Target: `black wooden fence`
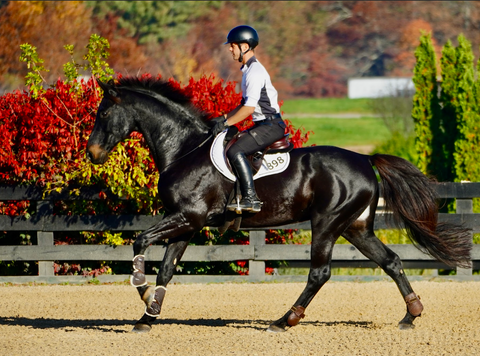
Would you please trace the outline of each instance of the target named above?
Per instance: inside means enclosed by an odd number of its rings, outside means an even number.
[[[33,281],[47,283],[77,282],[86,281],[84,276],[54,276],[53,261],[130,261],[133,256],[132,246],[86,245],[54,245],[54,233],[64,231],[143,231],[160,220],[162,216],[128,215],[100,215],[64,216],[53,214],[53,202],[60,200],[99,200],[99,190],[82,188],[79,195],[73,195],[68,191],[50,193],[44,197],[43,191],[37,187],[29,186],[0,187],[0,201],[35,201],[37,208],[36,214],[27,219],[22,216],[13,217],[0,215],[0,231],[37,232],[37,245],[0,246],[0,261],[38,261],[38,276],[0,276],[0,282],[24,283]],[[175,282],[248,281],[305,281],[307,276],[291,276],[265,275],[265,261],[287,261],[293,266],[307,266],[310,258],[310,245],[265,245],[265,229],[311,229],[308,221],[302,223],[258,229],[249,229],[250,245],[188,246],[182,262],[215,261],[230,261],[249,260],[249,276],[189,276],[181,275],[173,277]],[[440,214],[439,220],[460,223],[472,229],[472,233],[480,232],[480,214],[473,214],[473,198],[480,197],[480,183],[440,183],[434,185],[440,198],[455,198],[457,209],[456,214]],[[447,266],[422,253],[412,245],[389,245],[402,259],[405,268],[436,269],[448,269]],[[333,256],[333,267],[377,267],[365,257],[352,245],[335,245]],[[165,250],[164,246],[150,246],[146,253],[146,261],[161,261]],[[480,245],[475,245],[472,254],[473,270],[480,270]],[[123,281],[130,277],[126,275],[104,275],[97,278],[102,282]],[[471,269],[457,269],[456,279],[476,279]],[[377,213],[375,229],[388,229],[384,214]],[[148,281],[154,281],[155,276],[151,275]],[[110,199],[118,199],[106,192]]]

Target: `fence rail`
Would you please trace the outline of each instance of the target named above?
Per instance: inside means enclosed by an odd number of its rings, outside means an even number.
[[[39,276],[0,276],[0,282],[22,283],[31,281],[53,283],[86,281],[82,276],[54,276],[53,261],[131,261],[133,252],[131,246],[85,245],[54,245],[54,233],[64,231],[142,231],[161,220],[162,216],[129,215],[81,216],[62,216],[53,214],[53,202],[60,200],[99,200],[100,189],[82,188],[78,195],[72,195],[68,190],[60,193],[54,192],[44,196],[44,192],[38,187],[22,186],[18,187],[0,186],[0,201],[14,201],[27,200],[37,202],[37,213],[28,219],[22,216],[13,217],[0,215],[0,231],[36,232],[38,245],[0,246],[0,261],[39,261]],[[310,245],[265,245],[265,229],[310,229],[310,221],[287,225],[266,227],[259,229],[248,229],[250,237],[250,245],[189,246],[181,262],[249,260],[249,276],[174,276],[174,282],[198,282],[246,280],[252,281],[279,280],[306,280],[306,276],[265,276],[265,262],[272,260],[290,261],[293,266],[306,266],[310,258]],[[480,183],[440,183],[434,185],[440,199],[455,198],[457,209],[455,214],[439,214],[439,220],[462,224],[476,232],[480,232],[480,214],[473,214],[473,198],[480,197]],[[448,269],[445,265],[424,254],[412,245],[389,245],[400,257],[404,263],[405,268]],[[334,267],[376,267],[374,263],[370,261],[352,245],[335,245],[332,259]],[[161,246],[150,246],[146,253],[146,261],[162,261],[166,247]],[[386,214],[376,214],[375,229],[388,229]],[[475,245],[472,254],[473,269],[480,269],[480,245]],[[472,269],[457,269],[457,278],[476,279],[472,274]],[[128,279],[126,275],[105,275],[98,279],[105,281],[116,281]],[[118,200],[119,198],[105,191],[109,199]],[[148,280],[154,280],[153,274]]]

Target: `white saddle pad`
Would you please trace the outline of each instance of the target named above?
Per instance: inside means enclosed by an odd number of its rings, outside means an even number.
[[[276,154],[268,154],[264,155],[262,164],[258,172],[253,176],[254,180],[265,176],[272,175],[283,172],[288,168],[290,161],[290,153],[278,153]],[[234,175],[229,169],[227,165],[227,159],[224,153],[224,148],[223,143],[227,131],[226,130],[216,136],[210,150],[210,157],[212,162],[217,169],[219,171],[227,178],[232,181],[236,181],[236,177]]]

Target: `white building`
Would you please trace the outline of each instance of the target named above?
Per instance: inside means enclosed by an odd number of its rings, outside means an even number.
[[[348,98],[352,99],[363,98],[374,98],[398,96],[408,94],[413,94],[415,91],[415,87],[412,78],[390,77],[364,77],[360,78],[350,78],[348,81]]]

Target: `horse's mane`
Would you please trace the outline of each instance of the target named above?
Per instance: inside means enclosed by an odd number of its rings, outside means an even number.
[[[174,83],[170,81],[161,79],[157,79],[150,77],[143,78],[135,77],[123,77],[118,80],[117,88],[125,87],[133,90],[137,89],[150,91],[155,93],[182,106],[183,107],[194,116],[205,122],[209,122],[208,118],[212,115],[208,113],[204,112],[195,106],[192,101],[192,97]]]

